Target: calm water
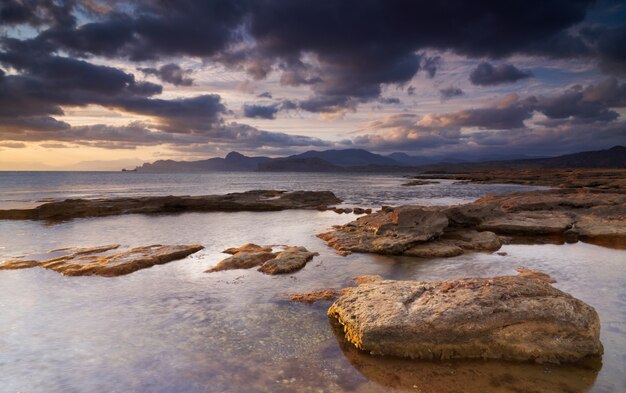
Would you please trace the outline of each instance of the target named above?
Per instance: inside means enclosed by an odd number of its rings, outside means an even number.
[[[507,193],[530,188],[514,185],[485,185],[453,184],[453,181],[443,180],[441,185],[431,185],[404,187],[400,185],[408,180],[401,175],[292,173],[257,173],[251,172],[167,174],[105,172],[0,172],[0,208],[10,208],[29,207],[49,200],[71,198],[94,198],[128,196],[173,195],[205,195],[247,191],[255,189],[308,190],[329,190],[334,192],[348,204],[355,204],[367,207],[377,207],[383,204],[417,203],[426,204],[449,204],[469,202],[481,196],[491,193]]]
[[[355,218],[351,215],[338,215],[332,212],[289,211],[256,213],[193,213],[149,216],[135,215],[74,220],[54,225],[29,221],[0,221],[0,258],[70,246],[88,246],[117,243],[130,247],[155,243],[201,243],[206,249],[185,259],[117,278],[67,277],[40,268],[0,272],[0,393],[139,392],[377,392],[400,391],[425,392],[620,392],[626,384],[626,275],[626,253],[588,244],[527,246],[510,245],[503,248],[509,255],[473,254],[446,259],[425,259],[363,255],[338,256],[313,234]],[[368,356],[347,345],[333,329],[325,314],[329,302],[310,306],[285,302],[286,294],[349,285],[353,276],[361,274],[380,274],[387,278],[422,280],[512,274],[519,265],[547,272],[559,281],[555,285],[594,306],[600,314],[605,352],[601,365],[553,366],[500,362],[422,362]],[[25,174],[0,174],[0,193],[14,203],[72,196],[146,195],[157,194],[204,194],[262,188],[303,189],[331,189],[350,203],[362,205],[396,204],[400,201],[431,204],[469,201],[490,192],[509,192],[522,187],[445,184],[402,188],[399,176],[350,176],[298,174],[295,181],[290,174],[180,175],[108,174]],[[302,270],[287,276],[266,276],[253,269],[208,274],[203,272],[224,257],[220,250],[245,243],[302,245],[321,254]]]

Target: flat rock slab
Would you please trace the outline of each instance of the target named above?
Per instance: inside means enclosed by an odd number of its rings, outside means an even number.
[[[414,206],[384,207],[379,211],[318,235],[342,256],[355,252],[413,256],[420,257],[452,257],[468,252],[495,252],[503,245],[500,236],[505,236],[508,242],[536,243],[541,244],[548,242],[559,244],[581,240],[613,248],[626,248],[626,194],[592,189],[560,189],[487,196],[472,203],[463,205],[435,207]]]
[[[603,346],[599,340],[600,324],[598,314],[591,306],[551,286],[547,275],[523,270],[522,275],[487,278],[469,278],[456,280],[428,282],[383,280],[364,283],[347,291],[327,310],[332,322],[336,321],[343,327],[346,339],[360,349],[376,355],[387,355],[423,359],[483,358],[543,362],[571,362],[603,354]]]
[[[436,209],[417,206],[402,206],[397,208],[384,210],[365,216],[345,225],[337,227],[335,230],[317,235],[321,239],[327,241],[329,245],[342,253],[359,252],[386,254],[400,254],[407,249],[417,244],[427,242],[440,236],[448,225],[448,219],[446,215]]]
[[[475,172],[459,174],[445,174],[437,175],[437,178],[442,178],[490,184],[500,184],[504,183],[546,186],[565,188],[590,188],[617,191],[626,191],[626,168],[580,168],[562,169],[552,168],[518,169],[508,168],[504,170],[485,163],[486,167],[482,170],[474,166]],[[471,168],[465,167],[462,171],[467,172]],[[421,176],[422,179],[429,179],[425,176]],[[431,171],[436,171],[436,168],[431,168]]]
[[[90,248],[72,248],[53,250],[49,255],[62,254],[51,258],[42,260],[30,259],[15,259],[6,261],[0,264],[0,270],[8,270],[40,266],[68,276],[90,276],[94,275],[107,277],[111,277],[124,275],[160,264],[164,264],[176,260],[182,259],[204,248],[200,245],[190,244],[192,245],[153,245],[138,247],[123,252],[111,252],[119,247],[119,245],[112,245]]]
[[[273,251],[274,246],[261,246],[253,244],[246,244],[238,248],[230,248],[222,252],[233,255],[221,261],[216,266],[206,271],[210,273],[226,270],[241,269],[247,269],[255,267],[259,267],[259,271],[272,275],[290,273],[301,269],[314,257],[318,255],[318,253],[309,252],[306,248],[294,246],[278,246],[279,251]]]
[[[63,201],[46,203],[35,208],[29,209],[0,210],[0,219],[25,220],[64,220],[82,217],[96,217],[127,214],[143,214],[222,211],[228,212],[239,211],[277,211],[289,209],[322,209],[341,202],[331,191],[296,191],[290,192],[270,190],[255,190],[246,192],[221,195],[195,196],[173,196],[97,199],[68,199]]]

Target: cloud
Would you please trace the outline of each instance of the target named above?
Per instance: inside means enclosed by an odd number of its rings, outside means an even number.
[[[533,74],[527,71],[518,70],[515,66],[507,64],[501,64],[495,67],[489,63],[483,62],[474,69],[470,75],[470,80],[473,85],[487,86],[505,83],[511,83],[531,77]]]
[[[626,143],[626,123],[612,108],[626,108],[626,83],[621,84],[613,77],[596,84],[585,87],[577,86],[551,96],[531,96],[524,98],[511,94],[488,106],[444,113],[423,115],[405,114],[392,115],[367,123],[353,140],[354,145],[382,152],[402,151],[415,152],[428,151],[428,154],[472,154],[476,156],[492,156],[505,153],[523,154],[529,152],[549,155],[607,147]]]
[[[463,90],[457,87],[450,86],[446,88],[444,88],[439,90],[442,100],[448,100],[455,97],[460,96],[465,94]]]
[[[138,61],[188,56],[221,63],[232,69],[244,69],[255,81],[265,78],[273,71],[280,73],[280,82],[287,86],[310,85],[312,96],[301,103],[302,109],[317,112],[351,111],[362,103],[380,99],[381,84],[405,85],[421,70],[433,78],[441,64],[441,57],[425,54],[425,50],[446,51],[474,58],[502,58],[516,54],[563,58],[584,57],[618,60],[623,53],[618,46],[622,31],[616,28],[577,30],[570,29],[583,21],[593,0],[578,0],[565,3],[561,0],[546,0],[537,5],[521,1],[508,2],[506,7],[498,3],[454,1],[450,3],[376,0],[364,2],[343,1],[323,2],[294,2],[290,0],[231,1],[205,0],[185,0],[173,6],[166,0],[139,2],[118,1],[107,3],[109,9],[88,11],[97,16],[80,25],[72,17],[92,2],[68,2],[70,11],[60,12],[65,18],[37,18],[28,10],[28,16],[12,17],[15,22],[47,26],[35,39],[39,45],[83,57],[94,55]],[[40,7],[38,13],[57,12]]]
[[[50,149],[61,149],[67,148],[71,147],[67,145],[62,143],[42,143],[38,146]]]
[[[17,149],[21,148],[25,148],[27,146],[23,143],[15,142],[0,142],[0,147]]]
[[[284,100],[274,104],[268,105],[244,104],[243,109],[244,116],[250,118],[271,119],[275,119],[278,112],[282,110],[292,110],[298,108],[298,104],[292,101],[288,100]]]
[[[600,60],[601,68],[608,73],[617,74],[622,76],[626,74],[626,51],[624,43],[626,40],[626,24],[622,24],[621,26],[611,27],[594,25],[585,27],[581,30],[581,34],[587,41],[591,43],[596,55]]]
[[[245,104],[243,107],[244,116],[251,118],[274,119],[276,114],[279,110],[278,105],[269,105],[267,106],[261,105]]]
[[[153,75],[157,77],[164,82],[172,84],[178,86],[191,86],[193,83],[193,79],[187,77],[189,71],[183,69],[178,65],[173,63],[169,63],[158,68],[137,68],[145,75]]]

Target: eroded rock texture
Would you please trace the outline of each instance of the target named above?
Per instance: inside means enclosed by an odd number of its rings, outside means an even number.
[[[309,252],[306,248],[294,246],[280,246],[280,251],[273,252],[273,246],[260,246],[253,244],[247,244],[237,248],[229,248],[223,252],[233,255],[221,261],[206,272],[213,272],[236,269],[247,269],[258,266],[260,271],[264,273],[273,275],[290,273],[302,269],[317,253]]]
[[[587,189],[575,190],[570,189],[538,191],[484,197],[471,204],[445,207],[402,206],[393,208],[386,207],[379,211],[318,235],[342,255],[357,252],[428,257],[452,257],[468,252],[485,251],[489,252],[496,251],[501,247],[503,240],[528,243],[553,243],[574,242],[580,240],[618,248],[626,247],[626,194]]]
[[[120,245],[112,245],[89,248],[69,248],[50,251],[50,255],[61,254],[48,259],[37,260],[33,259],[15,259],[4,261],[0,266],[0,270],[8,270],[35,267],[39,266],[69,276],[89,276],[94,275],[108,277],[126,275],[141,269],[148,268],[158,264],[164,264],[176,260],[182,259],[204,248],[202,245],[153,245],[138,247],[122,252],[109,252],[116,249]]]
[[[523,270],[522,275],[487,278],[470,278],[455,280],[428,282],[379,280],[365,283],[345,291],[328,311],[329,317],[343,327],[346,339],[358,348],[376,355],[388,355],[424,359],[445,359],[466,358],[501,359],[543,362],[571,362],[603,354],[603,347],[599,340],[600,324],[598,314],[591,306],[551,286],[547,275]]]

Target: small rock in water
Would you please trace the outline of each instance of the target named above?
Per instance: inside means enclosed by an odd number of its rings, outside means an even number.
[[[309,252],[305,247],[285,246],[281,246],[281,251],[273,252],[272,246],[260,246],[253,244],[246,244],[238,248],[229,248],[223,252],[233,255],[221,261],[215,266],[205,272],[213,272],[236,269],[247,269],[259,266],[258,270],[264,273],[273,275],[290,273],[298,270],[305,266],[313,257],[320,254]]]

